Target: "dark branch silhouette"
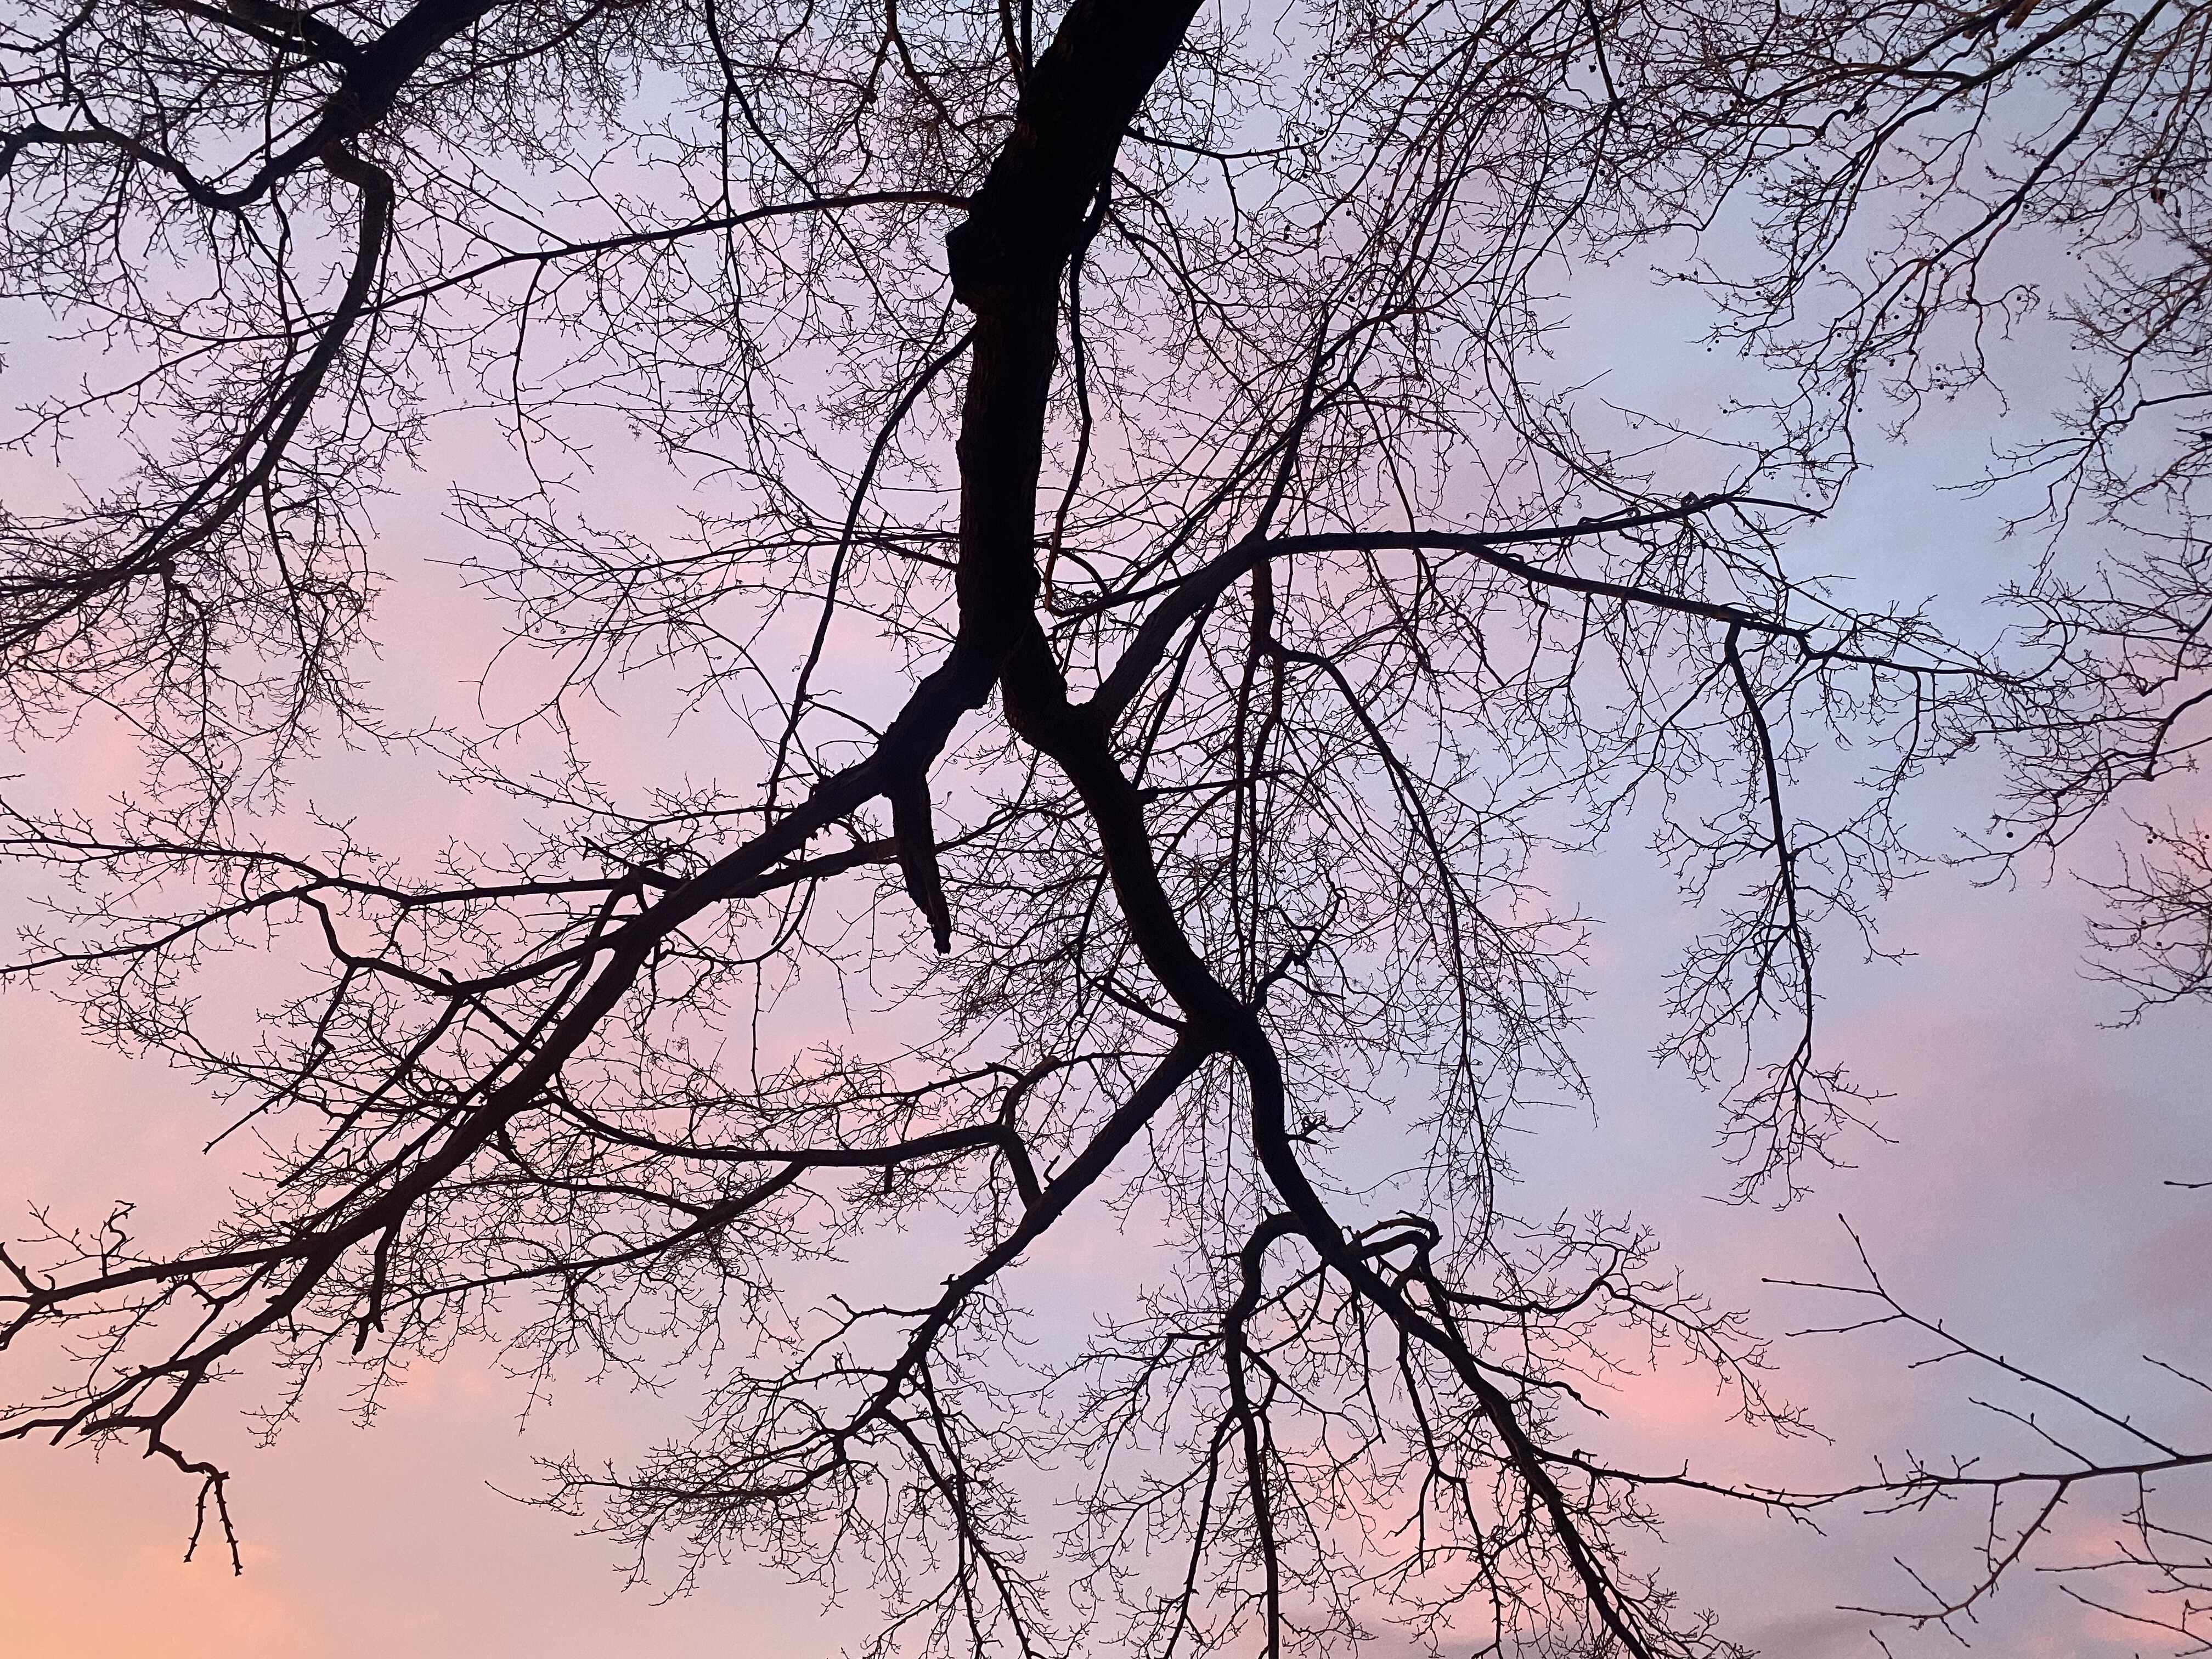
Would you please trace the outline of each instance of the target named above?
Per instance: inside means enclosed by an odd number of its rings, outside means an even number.
[[[737,1550],[823,1582],[862,1563],[886,1596],[879,1653],[1332,1651],[1381,1617],[1498,1654],[1741,1654],[1650,1570],[1659,1502],[1693,1491],[1792,1517],[1986,1501],[1987,1548],[1966,1580],[1872,1615],[1953,1632],[2031,1565],[2068,1595],[2208,1650],[2204,1540],[2154,1518],[2154,1483],[2212,1462],[1907,1310],[1878,1278],[1822,1287],[2130,1439],[2130,1452],[2005,1473],[1927,1460],[1829,1492],[1615,1465],[1578,1448],[1603,1392],[1664,1355],[1708,1369],[1740,1417],[1797,1433],[1746,1322],[1680,1286],[1626,1221],[1516,1217],[1503,1132],[1528,1102],[1572,1091],[1581,921],[1553,909],[1531,867],[1653,831],[1690,915],[1662,1052],[1714,1093],[1740,1198],[1795,1196],[1872,1099],[1822,1048],[1815,968],[1825,940],[1869,948],[1914,779],[1987,740],[2011,768],[1973,856],[2008,871],[2186,770],[2212,730],[2212,580],[2194,495],[2207,468],[2206,8],[2160,0],[1956,5],[1287,7],[1245,17],[1174,0],[969,5],[23,0],[0,28],[0,185],[9,302],[66,346],[77,389],[42,386],[16,446],[52,487],[0,511],[0,684],[25,746],[79,726],[141,744],[144,787],[105,809],[17,791],[0,845],[35,906],[7,974],[74,1000],[93,1039],[192,1073],[267,1150],[267,1175],[196,1245],[50,1218],[0,1256],[6,1438],[133,1443],[177,1465],[237,1561],[228,1472],[188,1449],[211,1382],[273,1361],[272,1432],[328,1370],[356,1370],[365,1414],[404,1359],[486,1339],[538,1376],[581,1354],[635,1374],[698,1364],[710,1383],[692,1433],[625,1471],[556,1464],[547,1497],[684,1579]],[[2002,377],[2008,334],[2082,347],[2078,397],[1966,486],[2030,500],[2004,623],[1972,636],[1948,611],[1852,605],[1787,552],[1860,470],[1864,434]],[[1585,273],[1664,260],[1763,379],[1693,432],[1560,383],[1547,356]],[[380,593],[454,560],[512,654],[552,665],[554,685],[514,727],[387,723],[368,664]],[[1031,1247],[1079,1214],[1141,1214],[1173,1263],[1072,1354],[1030,1356],[1014,1288]],[[2204,832],[2172,816],[2112,890],[2112,970],[2151,1004],[2212,989]],[[344,744],[406,757],[514,812],[502,852],[313,812],[299,780]],[[577,740],[577,714],[635,679],[668,682],[715,760],[635,793]],[[461,475],[453,548],[392,546],[370,511],[401,466],[500,435]],[[2058,1505],[2118,1490],[2128,1530],[2112,1559],[2050,1562]],[[1082,1468],[1074,1523],[1041,1546],[1022,1476],[1058,1450]],[[240,953],[268,969],[253,1028],[197,988]],[[918,1301],[896,1291],[909,1229],[945,1261]],[[881,998],[854,1049],[823,1037],[856,985]],[[2060,293],[2037,249],[2057,234],[2086,255]],[[1363,1117],[1397,1149],[1380,1179],[1349,1133]],[[2172,1595],[2150,1619],[2103,1589],[2139,1579]],[[1847,747],[1846,784],[1800,794]]]

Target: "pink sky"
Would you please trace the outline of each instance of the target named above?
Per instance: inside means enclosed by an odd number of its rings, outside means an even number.
[[[2212,1172],[2201,1111],[2205,1013],[2179,1010],[2130,1033],[2098,1029],[2114,1003],[2081,972],[2076,890],[1980,893],[1942,872],[1906,888],[1889,936],[1919,951],[1913,963],[1845,974],[1832,1012],[1831,1036],[1895,1097],[1882,1117],[1897,1146],[1862,1141],[1811,1200],[1784,1213],[1721,1206],[1708,1105],[1644,1060],[1649,977],[1663,964],[1636,913],[1668,896],[1626,859],[1591,904],[1609,917],[1595,984],[1601,1040],[1588,1046],[1604,1112],[1598,1126],[1566,1111],[1522,1150],[1528,1213],[1556,1203],[1628,1208],[1653,1221],[1692,1280],[1777,1332],[1829,1313],[1758,1278],[1840,1273],[1847,1262],[1834,1212],[1847,1212],[1900,1291],[2012,1355],[2179,1425],[2190,1403],[2133,1362],[2142,1351],[2203,1368],[2212,1357],[2212,1288],[2194,1251],[2204,1199],[2160,1185],[2165,1176]],[[813,1599],[742,1565],[709,1576],[697,1595],[668,1603],[624,1584],[609,1547],[495,1492],[531,1490],[532,1455],[625,1456],[673,1423],[664,1403],[574,1378],[519,1431],[522,1391],[478,1355],[421,1370],[374,1431],[350,1427],[330,1395],[270,1450],[247,1450],[209,1419],[234,1470],[248,1571],[234,1580],[216,1559],[182,1565],[190,1490],[170,1473],[130,1459],[15,1445],[0,1452],[0,1652],[40,1658],[453,1659],[649,1651],[672,1658],[834,1652],[859,1632],[866,1600],[823,1620]],[[0,1192],[82,1212],[130,1194],[149,1224],[180,1220],[214,1194],[196,1152],[207,1110],[177,1079],[88,1049],[52,1006],[19,994],[0,1000],[0,1050],[10,1057]],[[1786,1447],[1720,1426],[1704,1379],[1669,1372],[1614,1403],[1620,1441],[1653,1467],[1692,1458],[1700,1473],[1851,1479],[1874,1453],[1975,1443],[2033,1456],[2019,1437],[1989,1433],[1963,1400],[1985,1380],[1903,1370],[1899,1344],[1814,1338],[1784,1345],[1784,1387],[1838,1444]],[[1864,1621],[1827,1611],[1835,1601],[1902,1591],[1887,1557],[1899,1538],[1848,1524],[1827,1541],[1747,1515],[1691,1505],[1675,1517],[1668,1574],[1778,1655],[1858,1652]],[[2133,1647],[2023,1583],[2000,1601],[1990,1651],[2118,1656]],[[1031,1307],[1082,1298],[1085,1234],[1031,1263],[1019,1289]],[[1089,1217],[1092,1245],[1127,1249]],[[1940,1571],[1967,1565],[1940,1552],[1920,1558]]]
[[[2138,1363],[2145,1351],[2212,1373],[2212,1282],[2199,1243],[2211,1197],[2162,1186],[2167,1177],[2212,1177],[2203,1091],[2212,1009],[2173,1010],[2128,1033],[2100,1028],[2118,1004],[2082,971],[2079,886],[1982,893],[1950,871],[1911,884],[1886,915],[1886,942],[1917,953],[1903,967],[1832,965],[1829,1039],[1893,1098],[1880,1120],[1896,1144],[1863,1139],[1843,1148],[1858,1167],[1820,1175],[1815,1195],[1784,1214],[1715,1204],[1729,1173],[1711,1152],[1713,1109],[1679,1078],[1650,1066],[1656,984],[1680,937],[1675,894],[1656,865],[1624,854],[1580,871],[1569,899],[1602,920],[1584,1043],[1602,1115],[1560,1114],[1518,1149],[1526,1214],[1600,1206],[1649,1218],[1692,1282],[1773,1332],[1831,1320],[1833,1310],[1759,1281],[1845,1271],[1839,1210],[1858,1228],[1899,1292],[2026,1363],[2185,1431],[2194,1402]],[[625,1584],[613,1553],[560,1518],[499,1494],[532,1490],[533,1456],[627,1457],[681,1425],[671,1405],[576,1376],[519,1429],[524,1391],[478,1353],[420,1370],[373,1431],[350,1427],[330,1392],[270,1450],[252,1450],[211,1416],[201,1423],[231,1468],[248,1571],[234,1579],[215,1553],[184,1565],[191,1486],[129,1457],[0,1446],[0,1654],[27,1659],[567,1659],[635,1652],[675,1659],[831,1654],[864,1632],[867,1597],[823,1617],[817,1596],[739,1564],[673,1602]],[[151,1228],[204,1212],[221,1182],[197,1157],[214,1111],[176,1078],[92,1049],[58,1009],[21,993],[1,998],[0,1206],[40,1201],[82,1216],[127,1195]],[[1781,1391],[1807,1403],[1835,1445],[1787,1446],[1719,1425],[1704,1380],[1669,1372],[1614,1402],[1617,1432],[1645,1466],[1820,1482],[1863,1477],[1874,1454],[1971,1444],[2033,1462],[2033,1445],[1984,1423],[1965,1401],[1983,1379],[1902,1369],[1914,1352],[1893,1342],[1812,1338],[1783,1345]],[[1826,1540],[1748,1514],[1686,1504],[1674,1517],[1666,1571],[1744,1639],[1790,1659],[1873,1651],[1835,1601],[1905,1595],[1889,1531],[1844,1523]],[[1929,427],[1886,483],[1822,532],[1838,565],[1906,589],[1974,592],[2000,560],[1974,507],[1921,493],[1979,441],[1965,415],[1948,434]],[[428,576],[395,589],[378,625],[387,652],[377,678],[398,715],[469,703],[477,615]],[[2137,1644],[2022,1583],[2000,1598],[1987,1651],[2118,1657]],[[313,779],[325,802],[392,805],[443,835],[467,828],[465,811],[406,764],[337,757]],[[1091,1252],[1129,1250],[1110,1218],[1093,1214],[1025,1268],[1016,1293],[1031,1306],[1082,1310]],[[40,794],[94,800],[129,775],[124,756],[88,739],[21,763]],[[434,489],[419,479],[386,523],[397,544],[441,545]],[[1978,779],[1941,780],[1922,798],[1929,822],[1972,820]],[[670,760],[655,724],[610,725],[641,775]],[[1656,351],[1627,376],[1660,381],[1683,364]],[[1940,1551],[1917,1559],[1952,1581],[1971,1564]],[[2085,1512],[2085,1545],[2105,1535]]]

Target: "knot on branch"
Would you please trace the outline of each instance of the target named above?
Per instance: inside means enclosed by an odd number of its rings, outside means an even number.
[[[901,871],[908,893],[927,921],[937,953],[944,955],[951,951],[951,921],[941,880],[926,770],[917,768],[900,775],[885,791],[891,808],[893,835]]]

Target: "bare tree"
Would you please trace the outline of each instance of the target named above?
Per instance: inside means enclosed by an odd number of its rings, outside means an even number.
[[[1324,1651],[1379,1613],[1528,1654],[1737,1652],[1632,1557],[1680,1472],[1619,1468],[1577,1448],[1592,1390],[1664,1350],[1711,1368],[1741,1415],[1791,1431],[1744,1322],[1679,1287],[1634,1225],[1514,1216],[1502,1129],[1526,1102],[1574,1089],[1579,919],[1552,909],[1530,865],[1651,831],[1693,901],[1666,1053],[1712,1087],[1742,1194],[1790,1193],[1867,1098],[1815,1046],[1815,945],[1863,938],[1900,858],[1900,794],[1923,769],[1986,738],[2016,763],[1989,857],[2055,845],[2203,740],[2208,595],[2192,495],[2205,465],[2204,6],[1513,3],[1205,13],[1185,0],[965,4],[29,0],[3,37],[7,293],[73,344],[84,382],[34,408],[20,447],[53,459],[49,501],[1,517],[0,650],[21,739],[94,720],[138,734],[147,787],[111,810],[18,801],[3,843],[49,908],[9,971],[76,1000],[94,1038],[185,1066],[269,1147],[268,1179],[195,1246],[58,1222],[6,1255],[5,1339],[31,1383],[0,1433],[143,1444],[199,1479],[203,1524],[229,1534],[224,1474],[185,1431],[207,1384],[258,1353],[285,1367],[272,1425],[331,1367],[365,1372],[488,1336],[522,1366],[702,1364],[713,1381],[693,1435],[623,1474],[562,1466],[552,1497],[684,1572],[739,1550],[810,1577],[866,1562],[891,1600],[882,1651]],[[1783,553],[1856,470],[1861,433],[2002,372],[2006,331],[2087,346],[2080,398],[1982,483],[2042,485],[2008,632],[1969,641],[1905,608],[1855,609]],[[507,452],[455,497],[455,556],[557,678],[532,728],[661,674],[716,759],[634,793],[578,745],[553,770],[512,767],[499,732],[387,731],[362,664],[379,586],[410,573],[368,516],[392,469],[491,417]],[[1762,389],[1694,432],[1582,394],[1547,356],[1581,270],[1668,260]],[[1141,1206],[1180,1264],[1072,1354],[1028,1354],[1014,1288],[1024,1254],[1074,1212]],[[316,821],[289,787],[313,748],[388,744],[514,803],[513,845],[403,855],[408,827]],[[2206,1459],[2160,1441],[2142,1459],[2002,1476],[1923,1467],[1845,1493],[1726,1488],[1778,1511],[2146,1480]],[[590,471],[592,444],[630,432],[687,508],[679,536]],[[1041,1546],[1024,1471],[1072,1444],[1085,1472],[1078,1522]],[[251,1024],[199,989],[240,951],[293,976]],[[902,1231],[957,1253],[918,1304],[882,1291]],[[856,1046],[824,1045],[813,1009],[841,993],[892,1011]],[[1795,784],[1843,740],[1857,769],[1807,806]],[[2132,526],[2137,551],[2100,571],[2075,532]],[[2083,255],[2063,293],[2048,292],[2053,237]],[[1386,1179],[1356,1149],[1363,1121],[1390,1144]]]

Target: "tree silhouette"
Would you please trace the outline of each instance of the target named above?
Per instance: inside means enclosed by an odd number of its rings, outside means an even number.
[[[20,738],[102,721],[143,744],[146,785],[112,808],[8,807],[5,850],[49,910],[9,971],[75,1000],[95,1039],[185,1067],[268,1146],[267,1177],[191,1247],[57,1221],[6,1255],[5,1339],[29,1385],[0,1433],[141,1443],[199,1479],[203,1526],[230,1534],[225,1475],[185,1430],[208,1384],[258,1353],[284,1367],[276,1422],[328,1368],[390,1369],[482,1334],[524,1367],[697,1361],[713,1381],[693,1435],[623,1474],[559,1467],[550,1499],[690,1570],[738,1550],[811,1577],[865,1563],[891,1598],[884,1651],[1324,1651],[1378,1613],[1530,1654],[1738,1652],[1630,1558],[1680,1470],[1622,1468],[1579,1448],[1591,1392],[1662,1350],[1711,1368],[1736,1413],[1791,1431],[1744,1322],[1678,1285],[1632,1224],[1514,1215],[1503,1131],[1528,1102],[1573,1090],[1580,919],[1553,909],[1534,866],[1654,833],[1690,902],[1665,1053],[1712,1090],[1741,1197],[1789,1195],[1868,1100],[1816,1045],[1815,945],[1869,936],[1914,778],[1986,739],[2011,762],[1984,857],[2051,849],[2203,740],[2210,592],[2193,505],[2206,447],[2205,8],[2150,0],[2052,5],[1316,4],[1218,15],[1177,0],[976,6],[594,0],[544,5],[29,1],[3,37],[8,295],[70,341],[84,384],[37,407],[21,443],[74,492],[0,517],[0,650]],[[369,515],[395,465],[438,452],[459,411],[501,422],[507,449],[453,503],[469,580],[558,675],[534,730],[643,674],[672,677],[715,762],[629,793],[577,744],[554,771],[510,767],[501,735],[388,730],[362,666],[379,588],[408,573]],[[1858,471],[1860,434],[1992,377],[2008,333],[2080,346],[2081,386],[1981,483],[2037,489],[2006,630],[1971,641],[1906,608],[1857,609],[1784,553]],[[1585,393],[1547,356],[1585,273],[1657,259],[1701,301],[1754,387],[1693,431]],[[2141,1461],[2005,1473],[1919,1464],[1849,1492],[1725,1488],[1774,1510],[1988,1498],[1988,1573],[1902,1620],[1967,1614],[2082,1485],[2138,1486],[2206,1456],[2148,1437]],[[343,741],[434,757],[467,787],[507,798],[531,839],[416,860],[406,825],[313,820],[289,787],[311,749]],[[1176,1265],[1072,1354],[1030,1352],[1014,1288],[1024,1255],[1072,1213],[1142,1212]],[[2203,989],[2203,842],[2177,821],[2118,896],[2121,969],[2155,998]],[[1040,1543],[1024,1472],[1072,1450],[1083,1474],[1076,1524]],[[920,1301],[892,1300],[902,1234],[957,1255]],[[647,486],[591,457],[621,434],[667,463]],[[252,1023],[221,988],[236,953],[269,965]],[[2187,1579],[2146,1504],[2134,1567]],[[624,524],[636,495],[666,489],[690,532]],[[876,1013],[826,1044],[821,1008],[860,987]],[[1797,787],[1847,744],[1846,787]],[[1918,1323],[1867,1270],[1877,1320]]]

